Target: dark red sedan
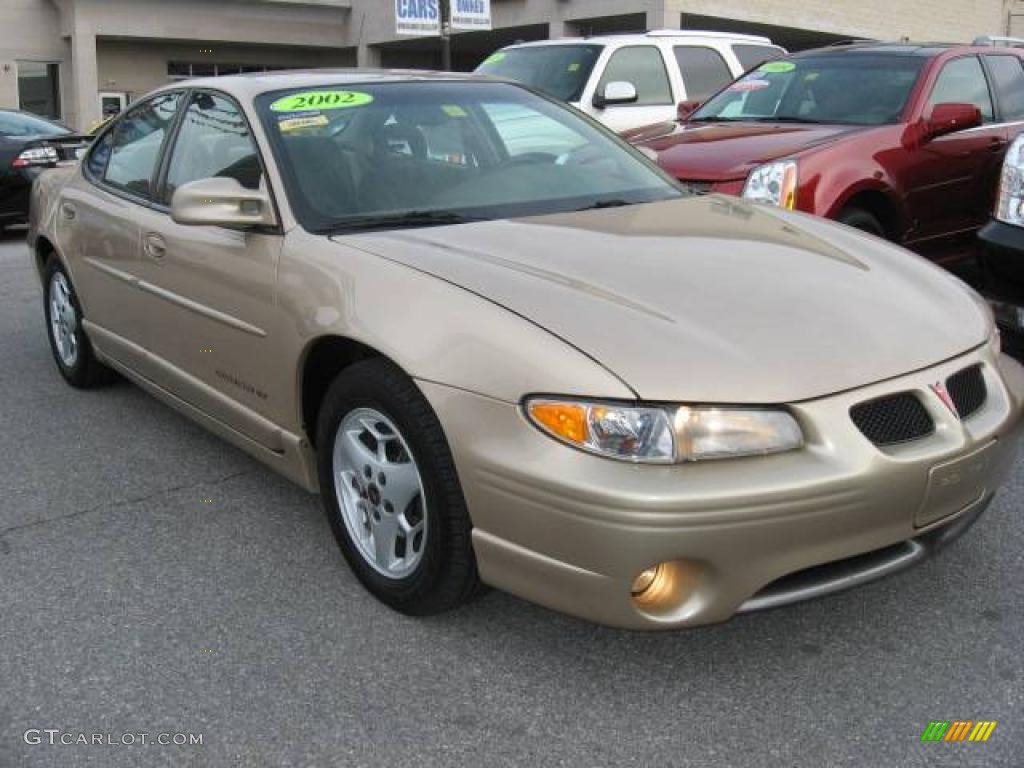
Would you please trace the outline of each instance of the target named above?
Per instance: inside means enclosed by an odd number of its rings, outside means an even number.
[[[706,191],[722,192],[835,219],[889,239],[942,263],[952,263],[973,252],[977,231],[989,218],[1007,144],[1024,128],[1024,55],[1021,49],[963,45],[857,43],[804,52],[762,65],[740,78],[679,122],[651,126],[623,134],[631,142],[655,151],[662,166],[679,179]]]

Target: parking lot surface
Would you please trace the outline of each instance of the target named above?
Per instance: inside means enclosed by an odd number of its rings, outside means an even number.
[[[424,620],[402,617],[373,600],[354,580],[337,550],[317,501],[125,382],[92,392],[73,391],[62,382],[50,357],[42,321],[41,295],[20,232],[0,241],[0,766],[523,766],[1022,766],[1024,741],[1024,461],[976,527],[937,558],[901,575],[840,595],[693,631],[650,635],[596,627],[494,592],[454,613]],[[26,744],[27,728],[121,739],[123,734],[202,734],[202,746],[100,745]],[[920,743],[929,720],[997,720],[988,743]]]

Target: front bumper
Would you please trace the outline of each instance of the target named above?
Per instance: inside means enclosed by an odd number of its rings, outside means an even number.
[[[474,525],[473,541],[481,577],[487,583],[546,606],[601,623],[637,629],[675,628],[724,621],[739,611],[767,607],[850,586],[913,563],[970,524],[985,507],[1016,459],[1024,408],[1024,368],[986,347],[925,371],[850,392],[790,406],[808,437],[805,449],[775,456],[669,466],[633,465],[583,454],[554,441],[529,424],[518,406],[431,383],[419,382],[447,432]],[[881,449],[869,442],[849,419],[852,405],[906,389],[917,391],[937,424],[935,434],[917,442]],[[960,423],[928,387],[977,362],[982,362],[989,395],[984,408]],[[633,581],[642,570],[665,562],[665,587],[654,604],[637,601],[630,592]],[[787,586],[783,578],[829,563],[832,571],[810,585]],[[940,492],[933,488],[935,467],[943,467]],[[865,565],[848,559],[875,552]]]

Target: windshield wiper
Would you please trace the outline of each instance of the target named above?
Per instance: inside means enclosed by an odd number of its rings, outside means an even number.
[[[604,209],[634,205],[635,203],[620,199],[608,199],[604,200],[600,200],[577,209],[574,210],[578,211],[582,211]]]
[[[364,231],[376,229],[395,229],[428,227],[461,224],[488,220],[483,217],[468,216],[452,211],[409,211],[398,214],[358,216],[339,220],[321,229],[320,234],[337,234],[347,232]]]
[[[795,116],[766,116],[760,117],[748,118],[753,122],[770,122],[785,123],[808,124],[835,124],[835,121],[822,120]]]

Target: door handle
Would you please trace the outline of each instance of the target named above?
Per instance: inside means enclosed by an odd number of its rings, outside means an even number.
[[[1004,150],[1009,142],[1006,140],[999,138],[992,138],[989,143],[989,150],[992,152],[1000,152]]]
[[[62,202],[59,207],[59,210],[62,217],[67,220],[74,220],[76,216],[76,211],[73,205],[66,202]]]
[[[153,233],[145,235],[143,247],[145,254],[153,258],[159,259],[165,255],[166,247],[164,239],[160,235]]]

